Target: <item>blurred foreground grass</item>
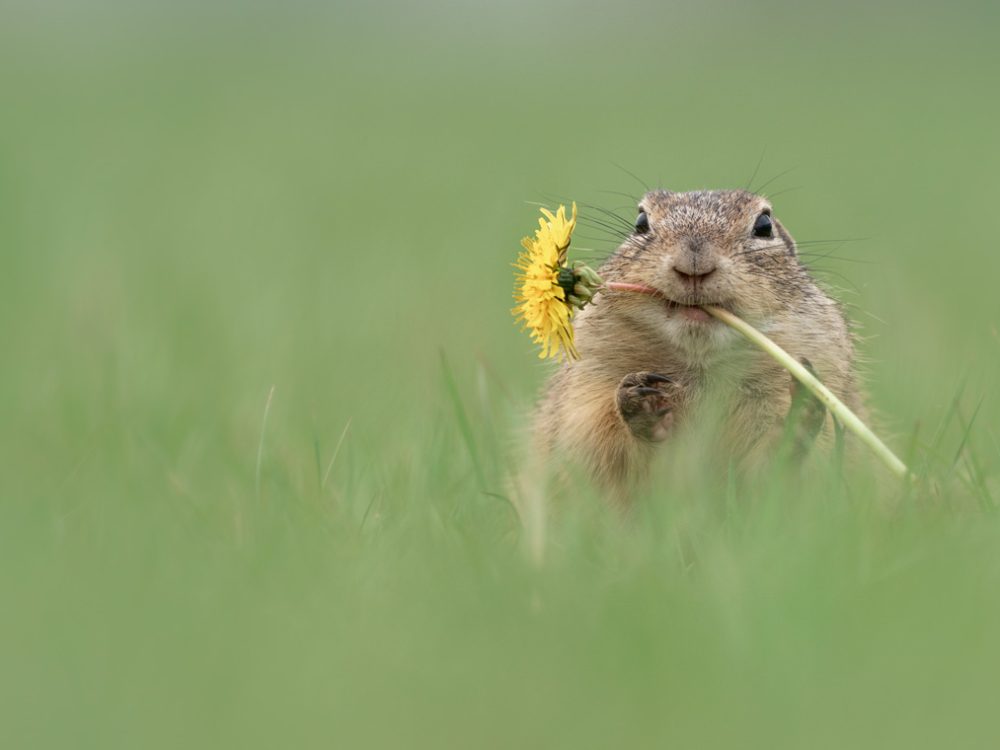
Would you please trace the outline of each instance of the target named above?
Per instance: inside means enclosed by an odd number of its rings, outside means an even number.
[[[998,188],[996,11],[978,3],[959,7],[755,4],[475,6],[146,6],[99,3],[4,6],[0,20],[0,236],[3,367],[0,371],[0,594],[0,742],[4,747],[455,746],[994,747],[995,676],[1000,658],[1000,527],[991,506],[999,496],[997,245],[992,227]],[[940,491],[909,496],[890,514],[860,475],[790,486],[780,477],[736,493],[706,479],[706,459],[665,467],[627,524],[586,493],[556,509],[545,530],[545,561],[535,564],[504,494],[524,414],[544,374],[508,316],[511,260],[536,211],[527,201],[573,198],[630,214],[642,189],[617,163],[650,183],[680,189],[745,185],[756,172],[798,240],[845,240],[808,258],[860,322],[873,401],[896,448],[908,450]],[[612,240],[596,236],[579,244],[604,254]],[[265,400],[275,387],[260,455]]]

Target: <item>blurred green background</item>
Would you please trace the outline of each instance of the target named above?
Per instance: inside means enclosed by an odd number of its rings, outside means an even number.
[[[609,747],[996,747],[1000,532],[991,507],[1000,490],[997,206],[1000,200],[998,11],[992,3],[528,2],[490,3],[5,3],[0,6],[0,312],[4,363],[0,373],[0,743],[5,747]],[[939,490],[907,497],[896,513],[876,512],[886,498],[831,482],[792,487],[780,481],[725,499],[691,475],[661,477],[627,523],[586,492],[548,521],[543,562],[529,554],[505,494],[523,422],[546,370],[510,317],[511,263],[542,202],[578,200],[630,215],[644,184],[680,190],[750,184],[774,197],[776,213],[800,241],[829,241],[807,259],[859,323],[872,403],[892,444],[915,460]],[[599,256],[613,249],[613,238],[581,230],[579,244]]]

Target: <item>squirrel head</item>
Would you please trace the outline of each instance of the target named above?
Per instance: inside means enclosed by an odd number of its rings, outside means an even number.
[[[774,215],[771,203],[761,196],[742,190],[701,191],[677,193],[658,189],[648,193],[640,200],[634,230],[600,269],[605,280],[647,285],[657,290],[662,298],[651,297],[636,299],[640,295],[606,295],[605,314],[622,314],[639,327],[662,332],[669,341],[687,350],[706,352],[726,340],[728,332],[719,331],[699,305],[721,306],[758,325],[766,325],[770,319],[798,308],[803,300],[815,294],[815,285],[799,260],[794,240]]]

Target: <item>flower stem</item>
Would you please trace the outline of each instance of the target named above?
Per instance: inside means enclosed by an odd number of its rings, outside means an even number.
[[[800,363],[765,335],[735,315],[724,309],[706,304],[701,308],[714,317],[737,331],[776,361],[818,398],[844,427],[853,433],[880,459],[895,476],[904,479],[912,476],[906,466],[859,417]],[[605,282],[604,288],[611,291],[636,292],[660,297],[656,290],[644,285],[618,282]]]
[[[603,286],[606,290],[613,291],[635,292],[655,296],[660,296],[659,292],[652,288],[645,285],[632,283],[618,282],[604,282]]]
[[[854,433],[889,469],[893,474],[902,479],[910,476],[908,468],[866,424],[804,366],[766,336],[735,315],[721,308],[705,305],[703,309],[717,319],[739,332],[780,364],[815,395],[847,429]]]

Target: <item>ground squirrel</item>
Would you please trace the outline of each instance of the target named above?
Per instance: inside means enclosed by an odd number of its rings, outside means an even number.
[[[685,425],[715,420],[718,468],[758,466],[774,453],[790,425],[796,450],[805,451],[814,440],[833,446],[835,426],[818,403],[794,411],[794,425],[787,424],[796,390],[788,372],[697,306],[710,303],[730,310],[759,329],[814,370],[818,377],[852,409],[863,414],[856,376],[852,336],[840,306],[817,286],[799,259],[794,240],[774,216],[768,199],[742,190],[677,193],[659,190],[647,193],[640,202],[634,230],[598,271],[605,280],[643,284],[657,289],[664,298],[621,292],[603,292],[575,318],[576,342],[580,359],[566,363],[552,376],[535,418],[535,433],[542,452],[560,454],[590,469],[598,483],[619,489],[642,476],[655,450],[666,450]]]

